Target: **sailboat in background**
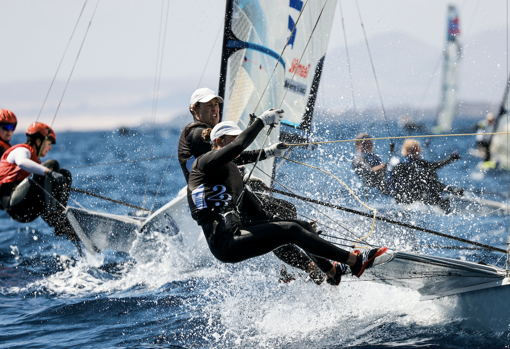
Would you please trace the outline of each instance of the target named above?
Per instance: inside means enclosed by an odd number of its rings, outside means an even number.
[[[510,144],[509,134],[496,134],[491,137],[489,145],[490,153],[490,160],[486,167],[482,162],[482,168],[499,168],[507,170],[510,170],[509,158]],[[497,117],[496,117],[494,129],[496,133],[508,133],[509,131],[510,123],[508,111],[509,105],[509,95],[510,79],[509,79],[506,86]]]
[[[309,133],[316,97],[336,4],[336,0],[305,2],[298,0],[287,2],[278,2],[270,0],[227,0],[220,76],[219,95],[224,98],[222,119],[236,122],[243,130],[249,125],[251,112],[259,115],[270,107],[285,109],[285,125]],[[107,248],[129,253],[140,234],[150,231],[160,232],[172,238],[181,250],[195,248],[203,238],[200,228],[190,216],[186,188],[181,189],[177,197],[146,218],[139,218],[109,214],[75,207],[68,207],[66,212],[69,220],[79,238],[90,253],[97,253]],[[266,175],[272,173],[274,168],[274,157],[258,163],[253,175],[262,179],[268,186],[273,180]],[[266,132],[262,132],[248,149],[259,149],[263,143]],[[279,141],[280,127],[271,132],[267,145]],[[280,53],[285,46],[284,54]]]
[[[446,44],[444,50],[443,70],[442,97],[440,108],[436,120],[436,124],[432,131],[437,134],[450,132],[457,109],[457,92],[459,64],[462,54],[462,48],[460,42],[460,28],[458,11],[455,6],[451,5],[448,7],[447,24],[447,31]]]

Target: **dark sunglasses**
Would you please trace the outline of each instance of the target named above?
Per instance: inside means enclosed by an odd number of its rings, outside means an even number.
[[[14,131],[16,127],[16,125],[14,124],[5,124],[1,125],[1,128],[6,131]]]

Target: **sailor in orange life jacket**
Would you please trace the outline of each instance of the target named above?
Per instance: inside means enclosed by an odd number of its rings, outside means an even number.
[[[55,235],[65,235],[74,242],[78,241],[64,213],[71,187],[72,179],[71,173],[64,169],[60,169],[59,163],[55,160],[48,160],[41,164],[40,157],[45,157],[51,149],[57,138],[55,132],[46,124],[35,122],[30,125],[26,133],[27,142],[9,148],[2,156],[0,162],[0,207],[7,212],[12,219],[22,223],[31,222],[40,216],[51,227],[55,227]]]
[[[11,147],[10,141],[16,128],[17,124],[17,119],[15,115],[12,111],[4,109],[0,109],[0,158],[3,154],[3,153]]]

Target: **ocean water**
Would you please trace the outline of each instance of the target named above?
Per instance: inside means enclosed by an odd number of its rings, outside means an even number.
[[[96,256],[79,254],[75,246],[64,238],[56,237],[40,218],[28,225],[12,221],[5,212],[0,211],[0,348],[276,348],[411,347],[506,347],[510,342],[507,296],[494,293],[478,298],[446,298],[438,302],[421,301],[418,292],[346,277],[339,287],[316,285],[289,268],[297,279],[290,283],[278,283],[281,263],[271,254],[233,265],[219,263],[205,248],[193,254],[178,249],[162,234],[153,233],[140,239],[130,254],[107,250]],[[172,199],[185,184],[176,156],[147,162],[130,160],[175,155],[180,130],[169,127],[150,128],[146,124],[121,135],[118,131],[81,133],[59,133],[57,144],[48,156],[72,171],[74,187],[132,204],[156,209]],[[315,150],[297,149],[290,155],[292,159],[319,167],[337,176],[369,205],[378,209],[380,215],[491,245],[504,248],[509,224],[508,216],[492,207],[471,201],[453,200],[454,213],[446,215],[434,207],[418,206],[403,208],[388,198],[363,188],[349,166],[355,150],[352,142],[318,146]],[[475,169],[479,159],[467,153],[475,141],[472,137],[434,138],[424,150],[424,158],[431,160],[440,159],[456,149],[463,158],[439,171],[440,178],[445,183],[466,188],[466,196],[504,202],[508,191],[509,175],[503,171],[479,172]],[[378,222],[370,241],[396,249],[503,265],[505,261],[501,254],[475,250],[452,250],[439,247],[465,245],[415,231]],[[278,168],[276,189],[282,189],[280,183],[297,194],[359,210],[365,210],[336,179],[316,170],[293,163],[285,163]],[[371,229],[371,220],[329,208],[308,205],[291,198],[303,219],[317,219],[325,235],[340,237],[347,233],[366,235]],[[317,140],[352,139],[360,129],[358,125],[318,118],[313,132]],[[132,209],[73,191],[69,205],[116,214],[133,214]],[[388,136],[384,122],[373,121],[363,126],[374,136]],[[388,141],[378,141],[376,150],[385,160],[388,156]],[[474,120],[457,122],[455,132],[469,132]],[[392,136],[407,134],[391,122]],[[22,136],[15,134],[14,143],[23,141]],[[331,237],[334,242],[347,243]]]

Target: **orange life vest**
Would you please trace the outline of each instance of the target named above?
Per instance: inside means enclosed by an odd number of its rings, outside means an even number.
[[[30,173],[21,169],[21,168],[14,163],[9,163],[7,160],[8,155],[14,150],[20,148],[25,148],[29,150],[31,155],[30,160],[31,160],[41,165],[41,161],[37,155],[35,149],[29,145],[25,144],[19,144],[12,147],[7,150],[6,151],[1,158],[0,163],[0,185],[8,183],[19,182],[28,177]]]

